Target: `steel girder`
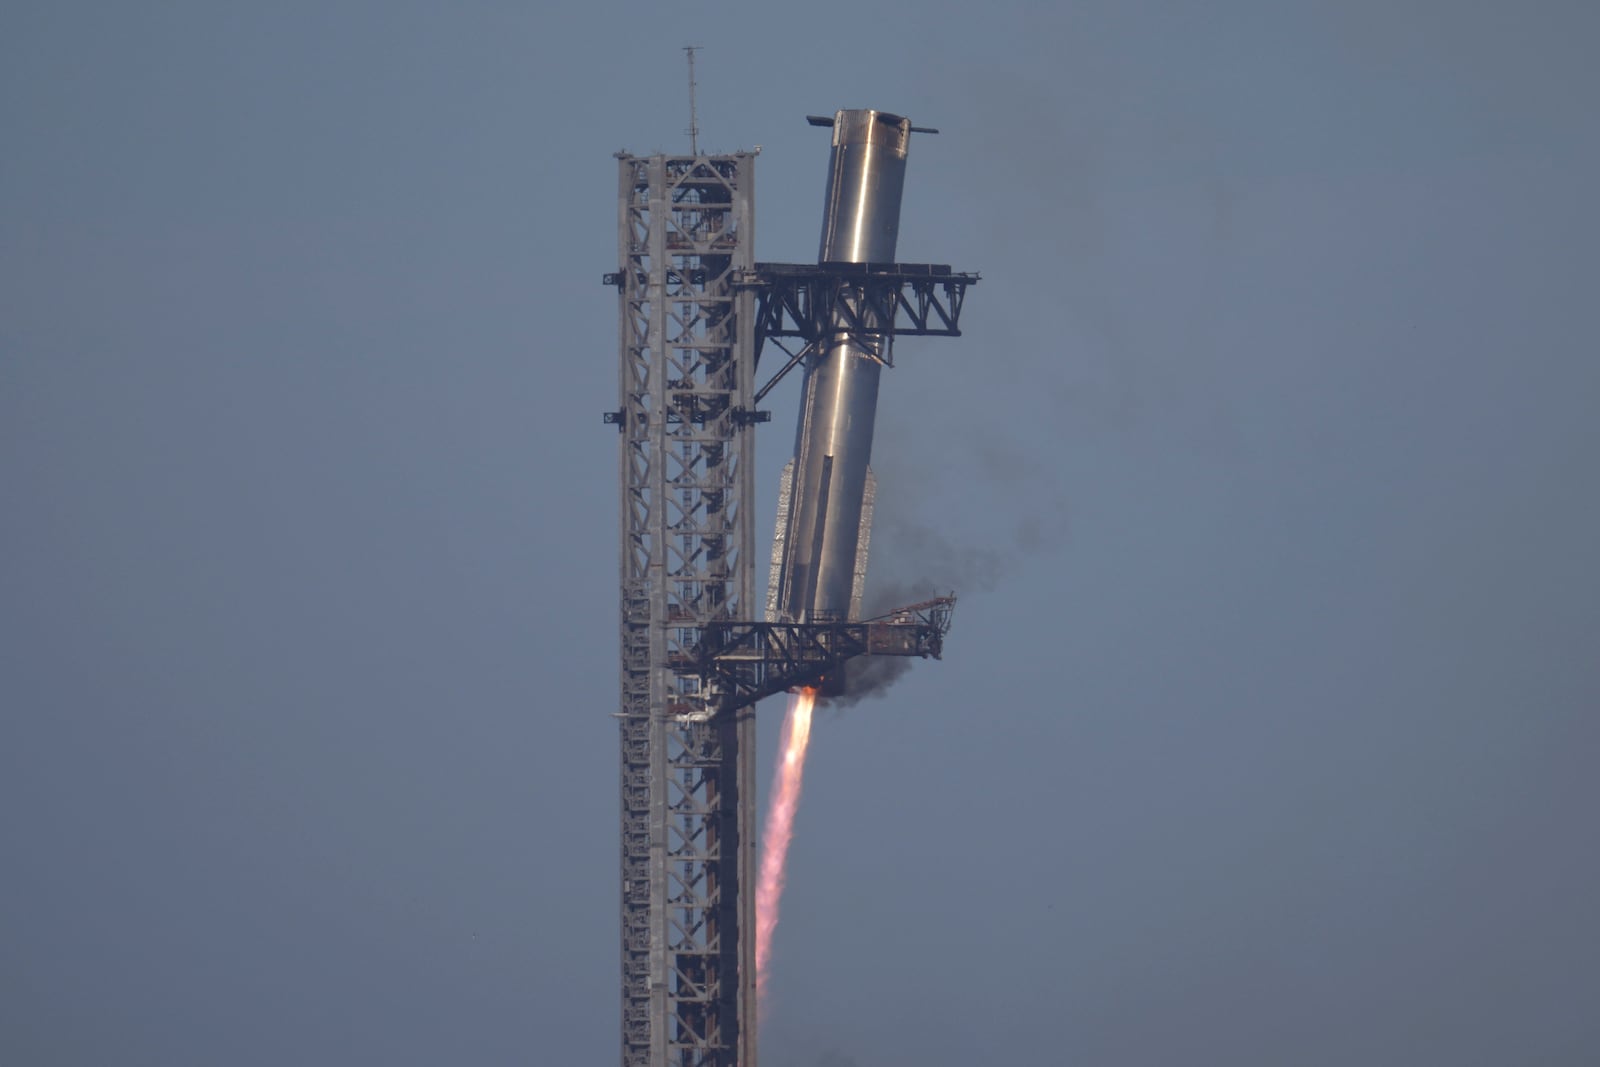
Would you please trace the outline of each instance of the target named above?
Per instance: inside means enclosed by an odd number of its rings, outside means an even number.
[[[960,318],[967,288],[981,281],[979,274],[954,272],[948,265],[936,264],[864,263],[792,264],[788,263],[757,263],[753,269],[737,276],[735,284],[758,292],[753,356],[758,362],[768,339],[793,338],[806,343],[797,353],[784,350],[789,359],[755,395],[756,403],[814,347],[843,335],[887,365],[892,365],[893,338],[897,336],[960,336]]]
[[[764,697],[805,685],[818,685],[853,658],[867,656],[942,658],[943,638],[950,628],[955,598],[947,596],[904,607],[866,621],[843,620],[807,623],[729,622],[705,626],[694,664],[700,675],[708,714],[714,715],[754,704]]]
[[[618,287],[621,325],[619,407],[607,416],[621,434],[621,702],[622,1062],[625,1067],[755,1067],[753,904],[738,888],[754,871],[753,709],[706,718],[699,671],[685,667],[704,627],[753,615],[753,400],[754,293],[734,283],[752,265],[754,156],[619,156],[619,267],[606,281]]]

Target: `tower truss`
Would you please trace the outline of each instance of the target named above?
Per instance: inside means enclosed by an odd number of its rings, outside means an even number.
[[[619,290],[621,330],[619,408],[606,416],[621,432],[621,551],[622,1063],[627,1067],[754,1067],[754,957],[753,897],[738,890],[754,871],[753,707],[709,715],[696,653],[706,627],[753,617],[753,445],[754,291],[734,283],[753,267],[753,152],[718,156],[619,155],[619,268],[605,279]]]

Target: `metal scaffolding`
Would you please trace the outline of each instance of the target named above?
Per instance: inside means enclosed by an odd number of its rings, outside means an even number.
[[[753,707],[714,717],[706,715],[699,672],[673,666],[693,661],[703,627],[753,616],[753,525],[745,519],[754,497],[752,403],[754,292],[734,286],[734,277],[752,267],[754,155],[619,157],[619,271],[605,279],[620,291],[620,407],[606,416],[621,432],[621,705],[623,972],[622,1063],[627,1067],[754,1067],[754,1017],[753,904],[738,888],[754,871]]]

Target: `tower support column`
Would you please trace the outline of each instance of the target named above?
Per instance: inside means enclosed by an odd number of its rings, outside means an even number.
[[[619,406],[606,417],[620,429],[621,541],[620,662],[622,1064],[626,1067],[755,1067],[754,898],[740,889],[754,874],[754,708],[708,713],[696,652],[704,627],[753,617],[753,403],[755,294],[735,282],[753,268],[754,153],[715,156],[619,155],[618,272],[607,277],[619,293]]]

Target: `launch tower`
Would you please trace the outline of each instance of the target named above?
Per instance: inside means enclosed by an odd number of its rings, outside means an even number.
[[[847,660],[860,655],[940,656],[954,598],[940,598],[863,621],[854,612],[765,615],[754,600],[754,426],[770,417],[756,405],[791,368],[849,349],[857,357],[887,366],[895,334],[957,336],[965,287],[978,279],[942,266],[878,263],[760,264],[753,259],[755,153],[619,156],[618,270],[604,277],[619,296],[619,407],[604,416],[620,434],[620,668],[622,981],[622,1062],[625,1067],[756,1067],[753,896],[741,891],[755,870],[754,705],[761,697],[837,675]],[[819,122],[840,130],[891,121],[908,134],[910,123],[882,112],[846,112]],[[768,345],[784,354],[784,364],[758,389],[759,358]]]

